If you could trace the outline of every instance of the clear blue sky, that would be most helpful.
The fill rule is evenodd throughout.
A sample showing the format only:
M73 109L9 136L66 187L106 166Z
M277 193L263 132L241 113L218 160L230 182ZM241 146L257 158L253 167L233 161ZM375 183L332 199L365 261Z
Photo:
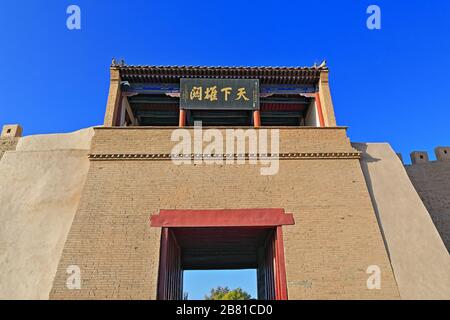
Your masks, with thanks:
M2 94L0 108L0 125L7 123L20 123L24 128L24 134L67 132L102 123L108 91L109 67L112 57L123 58L130 64L181 65L219 65L304 66L326 59L331 70L330 79L338 124L348 126L351 141L388 142L406 158L411 150L431 150L438 145L450 145L450 2L442 0L421 0L397 1L388 0L254 1L176 1L49 0L45 1L2 1L0 5L1 72L0 87ZM366 28L366 9L371 4L380 5L382 12L382 30L372 32ZM81 30L70 31L66 27L66 9L71 3L81 7Z
M203 300L205 296L210 294L210 290L219 286L224 287L228 287L231 289L241 288L250 294L252 298L257 298L257 292L256 269L245 269L243 270L224 270L190 271L185 271L183 277L183 290L189 294L188 300Z
M130 64L183 65L241 65L298 66L309 65L327 58L331 71L331 83L338 124L349 126L349 135L353 141L390 142L396 150L406 154L415 149L433 150L436 145L450 145L449 123L450 111L450 2L439 0L421 1L417 0L401 1L373 0L269 1L161 1L61 0L29 1L2 1L0 5L0 27L2 75L0 81L2 96L0 110L0 123L21 123L26 134L65 132L102 123L108 90L109 68L112 57L123 58ZM369 4L378 4L382 11L382 30L372 32L366 28L366 10ZM66 28L66 8L71 4L77 4L81 9L81 30L71 31Z

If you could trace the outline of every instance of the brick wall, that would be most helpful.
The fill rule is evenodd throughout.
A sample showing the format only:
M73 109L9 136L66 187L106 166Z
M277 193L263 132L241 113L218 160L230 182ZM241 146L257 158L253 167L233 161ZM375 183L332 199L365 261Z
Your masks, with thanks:
M149 217L161 209L283 208L294 215L296 225L283 227L289 299L317 298L321 299L368 298L387 299L398 298L398 292L358 159L325 157L318 153L316 158L282 159L278 175L261 176L259 165L210 165L204 164L176 166L169 160L117 160L110 158L105 161L92 161L78 211L67 239L50 297L54 299L80 298L155 299L156 293L160 236L160 229L149 227ZM170 141L171 129L97 128L92 144L92 154L151 154L170 153L174 143ZM280 129L281 152L347 153L356 152L350 145L344 128L296 128L292 129ZM73 263L81 267L82 290L67 290L66 285L66 267ZM368 290L366 286L368 265L378 265L382 271L382 290Z

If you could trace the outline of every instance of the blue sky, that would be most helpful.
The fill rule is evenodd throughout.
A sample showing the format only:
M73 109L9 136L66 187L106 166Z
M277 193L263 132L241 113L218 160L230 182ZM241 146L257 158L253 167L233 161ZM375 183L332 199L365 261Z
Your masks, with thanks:
M285 1L194 1L164 1L60 0L30 1L2 1L0 5L1 72L0 85L2 96L0 108L0 125L7 123L21 123L26 135L42 133L67 132L102 123L108 91L109 67L112 57L123 58L130 64L179 65L218 65L305 66L327 59L330 70L331 87L338 124L348 126L351 141L388 142L406 158L411 150L426 150L430 152L438 145L450 145L449 121L450 117L450 2L441 0L418 1L357 0ZM382 30L370 31L366 26L366 9L371 4L379 4L382 14ZM81 30L70 31L66 27L66 7L76 3L81 9ZM211 283L200 282L202 286L210 288ZM201 281L210 277L197 277Z
M227 285L230 289L241 288L251 295L252 298L257 298L257 294L256 269L245 269L243 270L224 270L190 271L185 271L183 277L183 291L189 293L188 300L203 300L205 296L210 294L210 290L219 286L226 287Z

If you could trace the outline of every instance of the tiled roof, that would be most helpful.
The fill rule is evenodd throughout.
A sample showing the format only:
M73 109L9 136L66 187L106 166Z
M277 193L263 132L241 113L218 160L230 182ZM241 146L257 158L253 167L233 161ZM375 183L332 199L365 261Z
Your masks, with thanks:
M261 83L280 84L315 84L319 80L321 71L329 70L323 62L320 66L304 67L248 67L200 66L136 66L113 63L111 67L116 68L120 71L121 79L133 83L171 83L178 82L180 78L255 78L260 79Z

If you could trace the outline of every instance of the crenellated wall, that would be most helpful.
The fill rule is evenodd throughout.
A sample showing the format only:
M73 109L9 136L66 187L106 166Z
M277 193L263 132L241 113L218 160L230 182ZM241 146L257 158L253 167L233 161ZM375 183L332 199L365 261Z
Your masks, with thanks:
M450 253L450 147L437 147L435 150L436 161L430 161L427 151L416 151L411 153L411 157L412 165L406 165L405 168L414 186L423 202L431 215L432 219L448 250Z
M0 159L2 158L4 153L7 151L15 150L17 144L19 140L22 135L22 129L20 125L14 124L16 125L4 125L1 132L0 139Z

